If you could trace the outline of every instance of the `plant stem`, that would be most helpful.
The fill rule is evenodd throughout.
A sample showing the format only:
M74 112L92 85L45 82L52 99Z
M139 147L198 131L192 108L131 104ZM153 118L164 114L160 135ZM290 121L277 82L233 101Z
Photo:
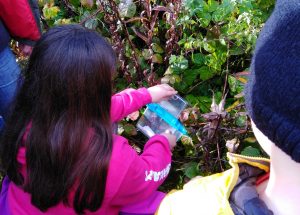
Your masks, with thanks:
M138 77L138 81L142 81L143 78L143 74L141 70L140 65L139 65L137 56L136 52L136 48L132 41L131 42L129 31L128 33L128 29L124 21L121 17L116 4L115 1L108 1L117 18L120 22L122 26L125 31L126 38L128 41L130 46L131 46L134 62Z

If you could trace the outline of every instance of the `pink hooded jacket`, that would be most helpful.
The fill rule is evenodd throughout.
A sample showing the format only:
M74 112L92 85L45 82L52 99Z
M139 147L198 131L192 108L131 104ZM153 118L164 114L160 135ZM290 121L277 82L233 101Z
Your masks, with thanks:
M139 156L136 152L128 143L126 139L118 135L114 135L113 148L107 176L106 188L104 200L101 207L98 211L92 213L88 211L84 214L111 215L118 214L121 208L125 206L145 199L151 196L162 183L170 171L171 153L167 138L161 135L156 135L149 140L144 147L143 153ZM13 182L9 182L7 191L2 191L0 204L7 209L8 214L17 215L38 215L42 214L51 215L56 215L60 214L67 215L76 214L72 207L65 206L62 202L55 206L49 209L44 213L31 204L31 197L29 193L24 192L22 188L17 186ZM137 90L129 89L123 91L117 94L112 97L111 118L113 122L117 122L129 114L139 109L143 106L151 102L151 96L145 87ZM18 151L17 159L21 166L20 170L22 174L26 174L26 149L22 147ZM71 191L70 196L74 195L74 191Z

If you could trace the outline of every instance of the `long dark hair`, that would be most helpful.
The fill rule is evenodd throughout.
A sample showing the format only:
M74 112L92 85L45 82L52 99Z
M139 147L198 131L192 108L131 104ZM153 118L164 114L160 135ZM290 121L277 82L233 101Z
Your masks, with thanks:
M70 204L69 194L71 189L76 193L70 206L74 208L77 213L83 213L85 209L94 211L100 208L104 197L108 167L112 149L112 133L110 117L110 110L112 90L112 73L115 69L115 55L110 45L100 36L95 32L86 29L78 25L65 25L50 29L37 43L31 55L23 84L16 98L15 105L7 124L2 138L0 148L1 164L8 176L14 183L23 187L25 191L31 194L32 204L44 211L62 201L66 204ZM23 177L20 173L17 158L18 149L25 143L26 152L27 176Z

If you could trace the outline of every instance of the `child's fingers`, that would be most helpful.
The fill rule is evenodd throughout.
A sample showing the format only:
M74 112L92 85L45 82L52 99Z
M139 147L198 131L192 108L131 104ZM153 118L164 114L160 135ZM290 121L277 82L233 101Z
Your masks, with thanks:
M166 91L164 92L168 95L166 96L169 96L177 94L177 91L173 88L167 84L162 84L161 87Z
M162 97L162 99L168 99L168 98L177 94L177 91L166 91L161 95Z
M169 96L176 95L178 92L174 90L175 91L167 91L167 96Z
M171 91L175 91L175 89L169 85L167 84L162 84L161 86L167 90Z
M177 91L172 87L167 84L160 84L162 85L158 85L148 88L148 90L150 93L152 98L152 102L158 102L162 100L165 100L172 96L177 94Z

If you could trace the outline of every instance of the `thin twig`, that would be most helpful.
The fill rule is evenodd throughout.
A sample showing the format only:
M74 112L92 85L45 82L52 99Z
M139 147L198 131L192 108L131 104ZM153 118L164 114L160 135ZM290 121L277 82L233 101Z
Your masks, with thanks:
M142 17L135 17L131 18L123 22L128 23L138 21L143 21L141 20L150 21L146 18Z
M82 25L83 24L90 19L91 19L97 16L97 14L103 10L103 8L99 7L95 12L84 19L78 24Z
M222 99L224 99L226 94L228 78L229 72L229 43L227 43L227 59L226 68L226 72L225 81L222 94Z
M188 94L193 91L196 87L205 82L206 81L202 81L200 82L199 82L189 89L186 94Z
M73 13L78 15L78 13L75 9L74 11L74 7L71 6L68 0L63 0L64 3L69 10L73 12Z
M223 172L224 170L222 165L220 153L220 148L219 143L220 142L216 141L217 142L216 146L217 144L217 151L218 159L221 171Z

